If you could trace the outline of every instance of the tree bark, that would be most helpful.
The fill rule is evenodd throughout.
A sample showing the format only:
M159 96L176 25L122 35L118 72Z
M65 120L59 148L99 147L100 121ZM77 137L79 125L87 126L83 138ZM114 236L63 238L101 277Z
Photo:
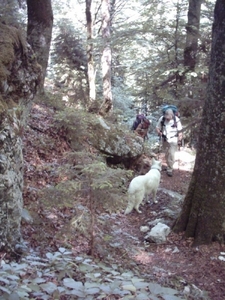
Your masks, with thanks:
M209 72L209 80L207 90L207 96L203 111L202 121L200 127L200 133L194 170L187 194L185 198L181 213L175 224L173 229L177 232L185 231L185 235L189 237L194 237L194 245L211 243L216 240L224 243L225 237L225 143L225 71L225 52L220 50L225 48L225 4L224 0L217 0L214 12L214 20L212 38L212 43L211 58Z
M110 0L102 0L102 34L104 46L101 63L102 63L103 88L103 102L100 109L99 113L104 116L108 114L113 108L113 104L111 86L111 65L112 57L110 43L110 36L111 38L110 29L111 24L110 19Z
M92 21L91 8L92 0L86 0L86 12L87 32L87 55L88 75L89 95L89 106L93 105L92 104L96 99L95 77L95 71L93 57L93 46L92 37L93 39L92 33L93 29L92 28Z
M186 28L187 32L186 37L186 43L184 51L184 66L188 68L189 70L194 71L195 69L196 62L196 58L198 46L199 31L200 19L201 6L202 0L189 0L188 21Z
M43 92L44 90L44 84L48 62L51 40L52 35L53 19L53 15L51 3L51 0L38 0L40 1L32 0L27 0L28 17L27 34L28 43L32 46L32 48L36 54L38 63L42 66L42 81L40 85L40 91Z

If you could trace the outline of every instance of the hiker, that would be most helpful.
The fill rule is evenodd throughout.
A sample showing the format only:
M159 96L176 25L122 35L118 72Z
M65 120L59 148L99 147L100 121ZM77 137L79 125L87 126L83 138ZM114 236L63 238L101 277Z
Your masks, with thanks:
M138 114L136 117L136 119L133 124L132 129L134 131L145 140L147 137L148 139L148 129L150 125L150 121L146 118L144 114Z
M166 171L168 176L172 176L173 172L173 166L175 162L175 153L178 149L178 145L181 145L182 139L182 125L180 119L176 116L175 115L173 109L169 108L165 111L165 112L163 116L160 117L157 123L156 127L156 131L161 139L162 139L162 146L163 150L165 153L165 157L167 165Z

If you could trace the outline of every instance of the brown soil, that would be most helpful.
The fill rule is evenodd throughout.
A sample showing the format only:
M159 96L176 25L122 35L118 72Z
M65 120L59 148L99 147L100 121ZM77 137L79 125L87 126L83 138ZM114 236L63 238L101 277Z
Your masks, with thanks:
M188 287L208 291L209 299L218 300L225 299L225 262L218 259L220 252L225 252L225 247L216 243L209 245L197 247L192 247L192 240L184 238L182 234L170 233L166 242L160 245L153 243L145 243L145 234L139 228L158 218L166 218L162 213L163 209L171 203L171 197L160 189L157 194L158 204L145 204L142 215L134 211L126 216L122 213L108 215L100 207L97 213L108 220L98 230L111 237L111 242L96 242L94 249L94 256L98 259L111 262L117 262L126 268L136 270L150 280L154 280L163 285L174 287L181 291ZM58 181L58 179L46 166L51 165L59 166L62 162L63 156L70 148L66 141L62 132L58 132L51 127L54 111L34 104L24 139L25 173L25 180L24 203L35 219L33 224L23 224L23 234L25 239L29 241L31 247L38 248L43 253L60 246L73 248L74 255L83 253L90 254L90 242L83 236L68 235L62 234L62 229L66 232L65 223L72 217L74 209L70 208L57 209L53 206L50 214L45 211L38 201L37 190ZM174 172L173 177L168 177L166 173L162 171L162 176L160 187L184 195L187 190L191 175L191 170L185 169L181 159ZM53 141L52 146L45 149L41 147L40 140L44 143ZM207 299L193 294L187 299ZM167 224L172 225L173 220L167 217L166 220ZM115 242L120 246L112 246ZM86 202L81 198L81 204ZM163 155L159 158L163 160Z

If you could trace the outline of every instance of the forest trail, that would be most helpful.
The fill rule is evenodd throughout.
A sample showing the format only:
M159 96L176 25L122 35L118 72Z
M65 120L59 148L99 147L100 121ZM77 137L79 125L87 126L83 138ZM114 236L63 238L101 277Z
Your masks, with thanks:
M163 286L169 286L187 293L187 299L203 299L220 300L224 299L225 291L224 279L225 275L225 262L217 259L221 252L225 252L225 247L216 243L209 246L191 247L192 239L186 239L171 232L164 244L146 243L144 233L140 231L140 227L148 225L158 219L166 221L168 225L172 225L173 220L179 212L182 197L187 189L194 163L194 157L190 150L182 150L176 154L177 159L173 177L169 177L162 170L162 177L159 190L157 194L158 204L147 204L142 214L138 214L134 211L126 216L121 212L109 214L105 212L100 208L97 210L102 226L98 227L98 234L104 234L106 244L102 245L95 243L95 252L96 258L108 263L118 263L126 269L135 270L144 276L148 281L154 281ZM69 232L67 222L73 218L74 210L85 207L85 199L80 199L80 203L76 208L72 207L59 208L53 204L47 211L38 198L38 191L60 180L53 169L63 166L65 153L71 150L65 139L63 132L59 132L52 126L54 110L34 103L24 136L25 179L24 204L31 214L34 220L32 224L23 223L22 228L24 238L33 249L38 249L42 253L55 250L59 247L70 247L75 255L88 254L90 250L90 246L85 236L75 236ZM158 157L163 160L163 154Z

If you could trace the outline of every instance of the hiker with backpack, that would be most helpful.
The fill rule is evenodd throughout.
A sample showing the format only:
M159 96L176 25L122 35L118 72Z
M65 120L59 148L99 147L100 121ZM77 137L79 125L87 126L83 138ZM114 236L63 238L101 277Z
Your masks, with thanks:
M150 123L149 119L146 118L144 114L138 114L133 124L131 129L144 139L144 142L148 137L148 131L150 124Z
M173 166L175 162L175 153L178 149L178 145L181 145L182 141L182 125L179 117L177 116L178 112L177 107L172 105L170 106L168 105L163 108L163 114L159 119L156 126L156 131L162 141L162 146L163 150L165 153L165 157L167 165L166 171L168 176L172 176L173 174Z

